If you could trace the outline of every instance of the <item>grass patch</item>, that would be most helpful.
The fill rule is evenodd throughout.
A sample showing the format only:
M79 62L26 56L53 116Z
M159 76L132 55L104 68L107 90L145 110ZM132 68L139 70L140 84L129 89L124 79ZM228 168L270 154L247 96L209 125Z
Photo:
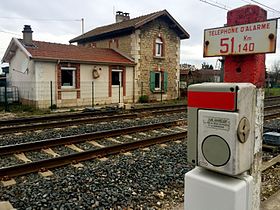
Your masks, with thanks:
M39 115L50 114L50 110L48 109L37 109L31 106L18 104L9 104L8 107L9 112L16 114L18 116L22 116ZM6 111L5 110L5 108L4 104L1 103L0 106L0 112Z
M280 88L265 88L265 96L268 96L266 97L271 96L280 96Z

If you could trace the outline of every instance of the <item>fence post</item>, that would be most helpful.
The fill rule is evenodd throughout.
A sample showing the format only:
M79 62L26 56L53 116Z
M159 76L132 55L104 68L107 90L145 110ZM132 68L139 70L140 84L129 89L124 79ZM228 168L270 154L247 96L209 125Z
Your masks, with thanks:
M163 99L163 95L164 87L163 88L164 83L165 82L161 81L161 89L160 94L161 92L160 96L161 94L161 103Z
M141 82L141 96L143 96L143 82Z
M51 99L51 106L50 107L52 111L53 109L53 94L52 85L52 81L50 81L50 91L51 95L50 93Z
M180 81L178 81L178 100L180 100Z
M7 92L7 79L6 77L5 84L5 111L8 112L9 111L8 107L8 103Z
M119 104L121 100L120 92L121 94L121 89L120 91L121 87L120 80L119 83Z
M94 108L94 81L92 81L92 108Z

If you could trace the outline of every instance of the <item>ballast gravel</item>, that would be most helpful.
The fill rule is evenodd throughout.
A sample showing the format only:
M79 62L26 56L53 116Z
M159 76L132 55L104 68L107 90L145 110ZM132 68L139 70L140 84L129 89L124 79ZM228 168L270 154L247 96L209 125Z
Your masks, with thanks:
M269 131L278 131L279 133L280 125L280 119L272 119L274 120L265 121L264 123L264 127L267 129L264 129L264 132Z
M170 121L182 119L183 120L187 120L187 115L186 111L181 113L169 114L163 115L156 117L151 117L135 120L136 119L125 120L121 120L104 122L85 125L81 125L76 127L70 127L59 129L46 129L39 132L26 132L20 135L7 134L5 135L0 135L0 146L17 144L36 141L46 139L57 138L61 137L81 134L95 132L127 127L145 125L149 125L157 123Z
M168 147L164 147L157 146L149 147L149 151L139 149L132 152L132 156L122 154L108 157L107 161L95 160L81 162L85 166L81 168L76 168L71 165L53 170L54 175L49 177L44 178L36 173L16 178L17 184L12 186L6 187L0 186L0 201L10 201L15 208L32 210L37 209L109 209L169 209L169 208L183 202L184 174L192 168L187 162L186 140L178 145L176 142L167 143ZM126 127L136 125L143 125L178 119L187 119L187 114L180 113L145 119L105 122L92 125L82 125L76 128L69 128L45 130L38 132L28 132L22 135L17 136L9 135L2 135L0 145L16 144L25 142L58 137ZM268 170L263 176L263 181L267 187L262 186L262 200L264 200L274 192L274 186L279 185L275 170ZM266 127L280 127L280 120L273 120L264 123ZM7 166L6 162L20 162L13 155L4 160L3 166ZM34 158L42 159L35 153L33 153ZM88 147L86 142L81 144L85 147ZM62 148L63 154L66 148ZM119 140L124 140L121 136ZM66 153L74 151L69 150Z
M54 175L46 178L34 173L23 177L16 178L17 184L9 187L0 187L0 201L10 201L14 208L21 209L78 209L161 209L183 202L184 174L192 168L187 162L186 140L179 143L173 142L167 143L168 146L163 148L157 145L150 147L149 151L139 149L131 152L131 156L122 154L111 156L105 161L95 159L81 163L85 166L81 168L76 168L71 165L53 170Z

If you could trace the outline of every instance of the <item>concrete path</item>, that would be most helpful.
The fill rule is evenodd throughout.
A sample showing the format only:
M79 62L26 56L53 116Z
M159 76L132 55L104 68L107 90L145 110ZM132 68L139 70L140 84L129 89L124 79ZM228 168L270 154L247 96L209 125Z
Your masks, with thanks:
M261 203L261 210L280 210L280 191L279 191L273 195L267 200Z

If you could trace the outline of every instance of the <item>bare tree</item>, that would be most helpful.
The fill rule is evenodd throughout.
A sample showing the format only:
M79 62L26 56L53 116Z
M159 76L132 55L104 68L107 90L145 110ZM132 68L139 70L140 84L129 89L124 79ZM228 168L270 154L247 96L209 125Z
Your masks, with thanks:
M280 60L277 60L276 62L275 60L271 68L272 72L271 77L272 82L275 84L277 84L280 78Z

